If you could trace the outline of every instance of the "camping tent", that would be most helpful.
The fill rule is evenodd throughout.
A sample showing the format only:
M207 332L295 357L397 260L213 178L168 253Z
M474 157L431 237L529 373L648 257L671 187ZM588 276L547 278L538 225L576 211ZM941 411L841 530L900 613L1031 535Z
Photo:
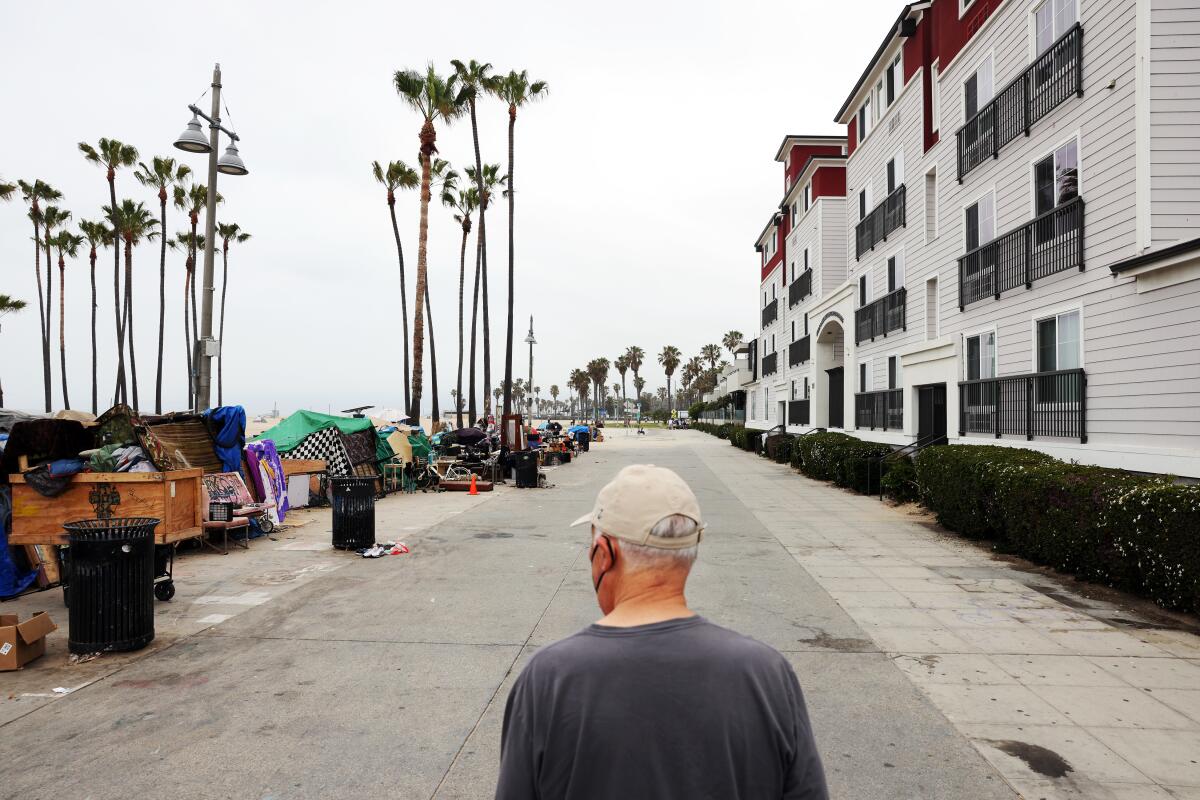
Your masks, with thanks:
M374 429L370 419L335 416L304 410L300 410L286 417L273 427L253 438L253 441L272 440L280 453L289 452L308 436L316 431L331 425L336 426L341 433L349 435L360 431Z

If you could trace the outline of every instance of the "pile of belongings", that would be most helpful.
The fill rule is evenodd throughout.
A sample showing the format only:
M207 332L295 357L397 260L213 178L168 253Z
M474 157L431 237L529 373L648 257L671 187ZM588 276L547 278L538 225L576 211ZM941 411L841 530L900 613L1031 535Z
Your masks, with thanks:
M331 477L368 477L376 479L382 492L382 472L379 464L390 461L396 454L386 438L378 434L371 419L335 416L302 409L285 418L273 427L254 438L254 442L272 441L278 454L289 459L326 461L326 474Z

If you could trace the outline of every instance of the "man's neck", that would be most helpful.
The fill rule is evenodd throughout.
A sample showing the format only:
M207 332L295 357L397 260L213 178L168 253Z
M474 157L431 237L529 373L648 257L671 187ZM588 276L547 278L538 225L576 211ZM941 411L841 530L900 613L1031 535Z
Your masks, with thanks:
M650 584L652 585L631 587L618 592L616 604L612 611L596 623L603 626L616 627L632 627L675 619L695 616L695 612L688 607L681 585Z

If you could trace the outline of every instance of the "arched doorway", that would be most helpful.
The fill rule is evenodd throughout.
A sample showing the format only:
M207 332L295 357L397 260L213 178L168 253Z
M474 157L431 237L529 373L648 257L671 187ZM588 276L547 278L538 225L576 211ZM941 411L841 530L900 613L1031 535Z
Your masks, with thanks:
M816 393L813 420L815 426L833 429L845 428L846 373L845 368L845 333L840 316L833 314L822 320L814 339L814 354Z

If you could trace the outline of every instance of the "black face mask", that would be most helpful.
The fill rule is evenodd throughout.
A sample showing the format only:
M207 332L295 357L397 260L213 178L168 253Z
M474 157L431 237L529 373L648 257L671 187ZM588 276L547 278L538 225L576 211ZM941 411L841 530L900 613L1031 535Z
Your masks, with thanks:
M615 562L615 554L610 539L606 536L602 538L609 550L610 556L610 561ZM598 592L598 587L609 570L604 570L596 580L594 584L594 591ZM600 545L597 542L594 546L589 556L589 563L594 562L595 555Z

